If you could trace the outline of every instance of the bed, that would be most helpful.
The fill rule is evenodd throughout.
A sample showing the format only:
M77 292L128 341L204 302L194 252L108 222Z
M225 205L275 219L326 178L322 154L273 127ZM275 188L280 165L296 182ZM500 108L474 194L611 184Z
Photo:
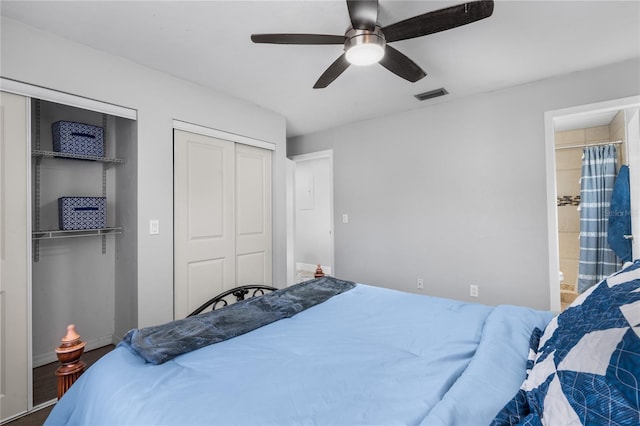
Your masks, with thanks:
M324 277L172 323L129 332L118 347L87 370L56 404L45 425L114 425L189 425L206 424L229 425L396 425L580 424L640 424L640 262L633 263L585 293L560 315L505 304L495 307L407 293ZM253 324L253 319L234 323L232 311L270 307L250 317L266 317L265 324Z

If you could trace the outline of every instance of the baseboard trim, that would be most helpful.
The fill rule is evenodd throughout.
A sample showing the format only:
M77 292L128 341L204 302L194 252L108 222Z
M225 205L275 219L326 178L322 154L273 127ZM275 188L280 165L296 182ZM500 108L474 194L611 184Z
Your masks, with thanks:
M56 404L58 399L54 398L54 399L44 402L35 406L30 410L25 411L0 421L0 426L2 426L30 415L38 411L46 408ZM28 424L33 424L32 422Z
M304 271L315 272L316 268L317 268L317 264L311 264L300 262L296 262L296 270L302 270ZM327 275L331 275L332 271L330 266L321 265L323 272Z

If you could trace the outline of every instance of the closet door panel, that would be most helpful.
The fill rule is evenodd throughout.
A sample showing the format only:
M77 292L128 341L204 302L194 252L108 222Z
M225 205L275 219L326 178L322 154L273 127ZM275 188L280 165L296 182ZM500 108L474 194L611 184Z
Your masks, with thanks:
M271 284L270 281L265 282L265 271L270 269L267 261L267 257L264 252L251 253L237 256L237 273L236 271L238 285L257 284Z
M225 259L213 259L204 261L192 262L188 264L188 301L189 313L196 309L203 303L214 295L220 293L224 290L223 286L225 271Z
M253 284L272 284L272 235L271 231L272 223L272 206L271 181L272 177L271 162L271 151L259 148L237 144L236 149L236 180L235 184L237 225L236 230L236 272L238 285Z
M28 271L30 267L30 260L28 254L28 245L31 241L28 230L28 205L30 201L27 190L29 149L27 136L28 98L0 91L0 339L0 422L28 410L30 373L28 342L29 335L28 322Z
M235 267L234 172L234 143L206 136L176 130L174 140L174 173L175 179L174 186L175 208L174 206L175 258L174 309L176 318L183 318L214 294L235 285Z
M224 177L225 169L224 159L225 155L225 147L195 142L191 142L187 147L187 162L188 166L187 175L188 224L189 240L210 243L223 240L230 237L225 231L224 224L229 217L225 217L225 202L219 202L225 199Z

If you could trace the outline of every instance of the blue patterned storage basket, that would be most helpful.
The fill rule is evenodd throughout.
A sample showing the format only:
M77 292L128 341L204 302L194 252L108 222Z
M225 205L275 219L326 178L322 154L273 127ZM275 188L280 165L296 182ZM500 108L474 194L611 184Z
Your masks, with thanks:
M64 153L100 157L104 157L104 129L101 127L80 123L67 121L57 121L52 124L53 147L54 151Z
M106 227L106 197L62 197L58 199L59 221L60 230L100 229Z

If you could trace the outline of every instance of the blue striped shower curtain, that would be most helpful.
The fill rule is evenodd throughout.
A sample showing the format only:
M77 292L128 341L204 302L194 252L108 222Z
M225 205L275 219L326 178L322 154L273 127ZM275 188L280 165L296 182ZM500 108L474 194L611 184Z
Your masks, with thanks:
M581 184L580 223L580 255L578 277L578 292L581 293L619 269L619 263L615 254L609 247L607 240L608 219L611 196L616 176L616 149L614 145L597 146L585 147L583 153Z

